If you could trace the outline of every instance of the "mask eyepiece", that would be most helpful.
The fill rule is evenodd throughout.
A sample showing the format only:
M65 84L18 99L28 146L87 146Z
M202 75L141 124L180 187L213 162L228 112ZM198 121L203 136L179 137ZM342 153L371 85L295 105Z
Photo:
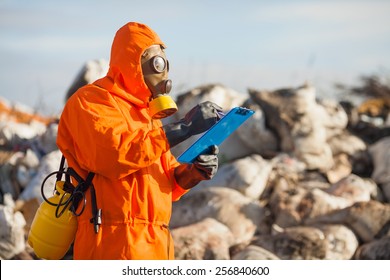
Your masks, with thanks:
M161 56L157 55L151 59L151 64L153 71L155 71L157 73L161 73L165 71L165 70L169 71L169 64L168 60L167 60Z

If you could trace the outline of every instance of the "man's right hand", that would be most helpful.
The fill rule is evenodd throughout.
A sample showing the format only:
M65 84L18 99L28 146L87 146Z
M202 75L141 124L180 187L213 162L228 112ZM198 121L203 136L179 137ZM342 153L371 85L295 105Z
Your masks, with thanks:
M189 189L197 185L200 181L212 179L216 173L218 169L218 156L219 150L218 146L214 145L210 147L210 152L205 154L199 155L193 163L187 164L182 164L175 168L174 175L177 183L184 189Z

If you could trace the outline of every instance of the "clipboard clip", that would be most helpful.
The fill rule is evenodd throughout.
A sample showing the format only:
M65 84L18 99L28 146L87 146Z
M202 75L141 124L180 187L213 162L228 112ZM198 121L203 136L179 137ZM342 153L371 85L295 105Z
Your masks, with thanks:
M249 111L248 109L243 107L239 107L235 113L236 114L242 115L244 116L250 113L250 109Z

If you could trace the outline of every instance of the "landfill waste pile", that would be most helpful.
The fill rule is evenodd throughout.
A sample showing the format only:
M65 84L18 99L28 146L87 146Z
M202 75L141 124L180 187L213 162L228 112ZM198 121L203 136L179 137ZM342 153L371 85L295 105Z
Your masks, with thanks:
M260 259L324 259L329 260L352 259L390 259L390 101L388 97L374 104L389 104L378 107L377 114L372 114L364 108L373 108L371 99L357 105L347 102L319 99L313 86L306 84L300 87L272 91L249 89L247 95L235 92L220 85L212 85L196 88L178 97L179 112L175 117L180 118L187 110L197 103L208 100L218 103L226 110L236 106L244 106L254 110L255 114L221 145L219 157L221 165L215 177L209 181L203 181L173 205L173 213L170 224L175 242L177 259ZM177 157L194 141L193 139L174 148L173 152Z
M180 111L163 122L173 121L182 117L187 111L200 102L209 101L217 103L226 111L237 106L247 107L255 111L254 115L234 132L220 147L220 169L212 180L202 182L174 204L170 227L175 243L175 259L213 260L318 259L322 260L359 259L390 259L390 123L388 97L384 97L381 102L368 101L360 104L318 98L315 87L306 84L299 87L274 90L249 89L247 93L240 93L219 84L212 84L198 87L177 96L176 101ZM56 118L48 118L36 115L21 106L15 106L4 100L0 100L0 259L38 259L26 241L35 213L42 201L41 184L46 176L59 168L61 155L55 143L58 123ZM178 156L196 140L198 136L187 140L172 149L173 154ZM47 188L44 195L51 196L53 189ZM71 247L64 259L72 259ZM54 187L55 177L48 184Z

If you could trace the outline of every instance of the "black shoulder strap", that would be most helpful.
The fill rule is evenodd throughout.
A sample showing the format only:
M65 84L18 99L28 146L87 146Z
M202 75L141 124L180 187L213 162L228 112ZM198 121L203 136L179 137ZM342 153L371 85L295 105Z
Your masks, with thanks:
M80 213L76 214L76 209L77 209L81 199L85 198L84 194L89 188L91 193L92 213L92 217L90 220L94 225L95 233L98 233L101 222L101 214L102 210L98 208L96 199L96 195L94 187L92 182L95 175L95 172L89 172L85 180L72 168L69 166L66 172L64 167L65 163L65 159L64 155L62 155L59 172L57 174L57 181L61 180L63 173L65 173L66 178L66 183L72 186L70 181L70 177L74 177L78 183L78 185L70 191L73 196L73 202L71 208L72 212L76 215L81 215L82 211L83 211L84 207Z
M93 179L95 175L95 173L91 172L89 172L85 181L85 184L88 186L92 184Z
M64 172L65 161L65 157L62 155L60 164L59 171L56 176L56 178L57 182L61 180L62 176L62 175Z

